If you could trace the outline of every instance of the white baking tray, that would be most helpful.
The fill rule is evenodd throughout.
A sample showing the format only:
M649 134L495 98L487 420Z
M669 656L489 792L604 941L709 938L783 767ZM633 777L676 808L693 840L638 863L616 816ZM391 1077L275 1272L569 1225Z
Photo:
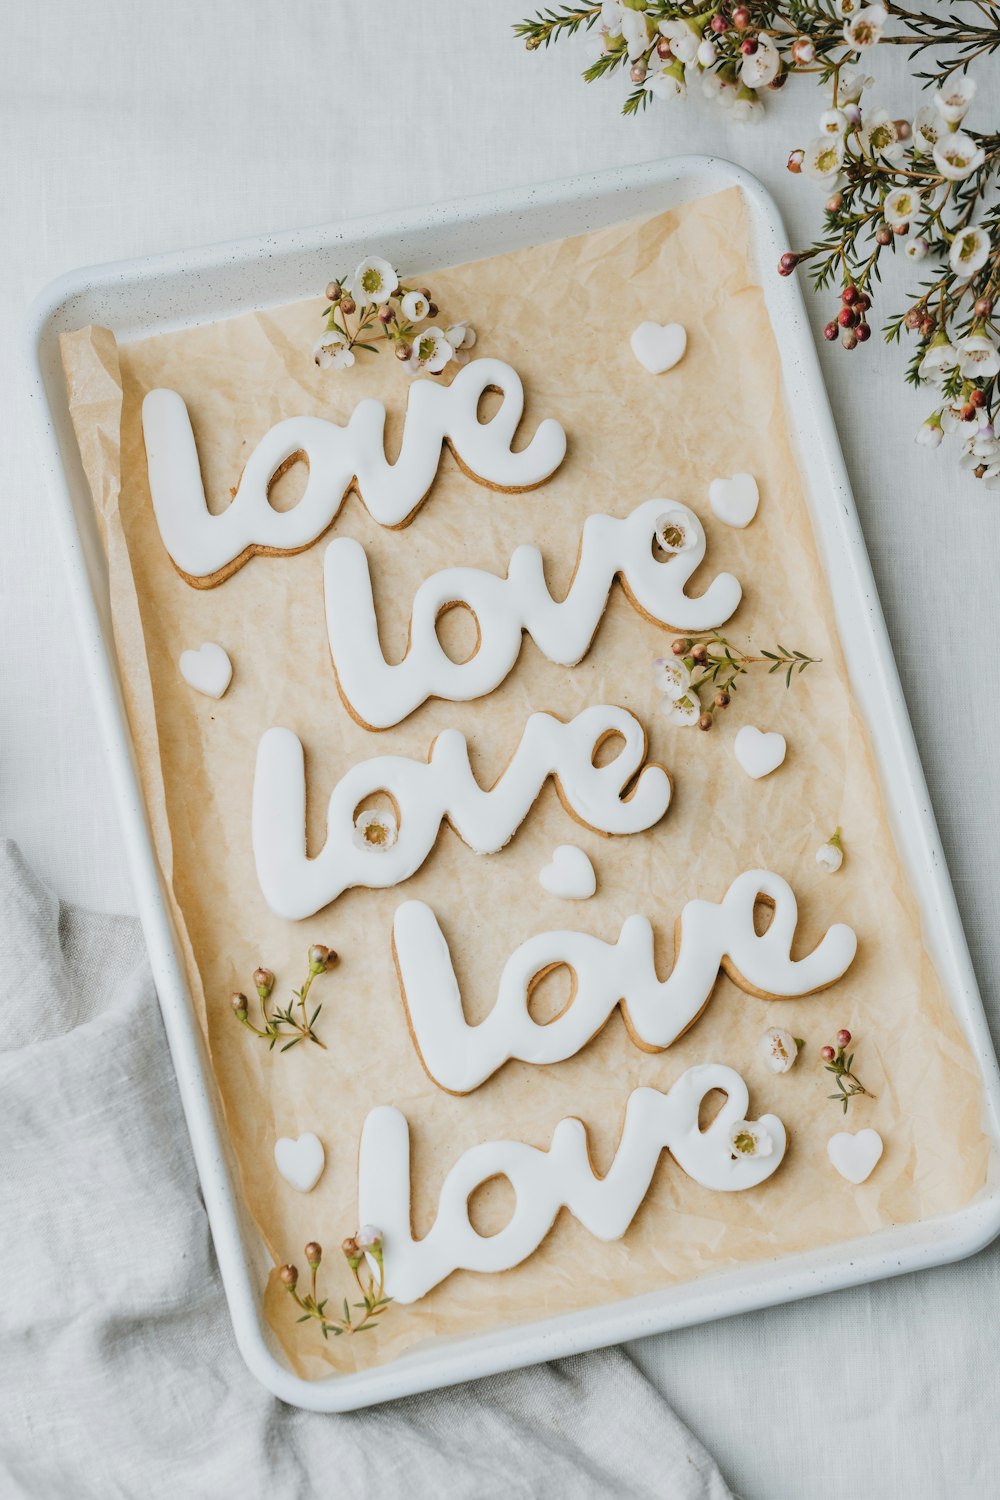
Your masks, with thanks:
M100 727L112 772L136 896L235 1332L246 1363L263 1384L287 1402L320 1412L351 1409L510 1368L961 1258L981 1248L1000 1232L997 1148L1000 1137L1000 1078L852 496L796 280L775 275L775 264L787 244L776 206L755 179L728 162L694 156L413 211L71 273L46 288L30 314L30 361L41 452ZM271 1261L241 1201L213 1078L189 995L141 797L113 647L105 561L68 411L58 349L58 334L93 322L111 327L122 341L315 295L334 266L376 247L405 273L446 266L656 213L737 184L748 204L755 259L782 357L788 405L810 510L855 694L872 732L885 797L902 857L919 901L926 942L978 1061L984 1087L984 1127L992 1142L989 1183L972 1204L958 1213L805 1254L778 1258L615 1303L456 1341L439 1341L379 1368L308 1383L294 1376L262 1316L262 1296Z

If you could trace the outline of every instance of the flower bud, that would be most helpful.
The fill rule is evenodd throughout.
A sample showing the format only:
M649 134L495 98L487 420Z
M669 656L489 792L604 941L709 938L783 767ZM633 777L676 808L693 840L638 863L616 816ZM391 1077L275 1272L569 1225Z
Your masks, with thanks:
M337 952L323 945L314 945L309 948L308 956L310 971L314 976L331 969L337 962Z
M681 656L688 654L692 647L692 643L690 639L686 638L677 638L671 644L671 650L674 655Z
M356 310L356 303L353 298L346 296L342 298L341 307L345 315L353 314Z
M851 1043L852 1035L850 1031L846 1029L840 1029L837 1034L836 1039L838 1046L842 1048L846 1047Z
M408 361L411 357L413 352L412 345L404 341L397 343L395 351L396 357L401 361Z
M974 308L975 317L982 319L988 318L992 312L993 308L992 302L988 297L984 297L977 299Z
M878 244L883 247L888 245L892 242L893 236L892 230L887 225L881 224L875 233L875 239Z
M279 1278L284 1285L290 1290L294 1289L298 1280L298 1270L294 1265L286 1264L281 1267L279 1271Z
M246 995L240 992L236 992L232 994L230 1003L237 1016L244 1017L248 1014L248 1001Z
M702 642L698 642L692 646L690 654L694 660L699 663L706 662L708 655L708 650L706 644Z
M322 1257L322 1249L319 1243L315 1242L308 1242L304 1248L304 1252L308 1265L314 1269L320 1264Z
M712 17L709 24L711 30L715 33L720 35L728 30L728 23L725 17L717 11Z
M732 11L732 22L737 30L744 30L751 24L751 13L747 6L743 5L739 5Z
M821 1056L826 1061L832 1061L835 1055L834 1047L826 1045L821 1048Z
M728 706L731 700L728 692L724 690L719 690L715 696L715 703L717 707L724 708Z
M698 728L703 731L707 731L711 729L713 723L712 714L705 712L700 715L698 722Z
M427 317L433 319L438 315L439 309L437 304L431 300L428 301Z
M386 304L380 308L377 315L380 322L384 325L394 322L396 317L395 311L390 305Z
M823 334L825 340L832 342L838 337L838 326L836 321L831 321L824 327Z
M636 84L641 84L645 81L647 74L647 65L642 59L638 59L632 66L630 70L630 77L632 82Z
M794 271L799 262L799 257L795 252L787 251L781 255L779 262L779 273L783 275L787 275Z
M254 971L253 979L260 1000L266 1000L273 989L275 982L275 975L270 971L260 967Z
M333 280L327 285L325 293L327 301L335 304L340 301L343 295L343 291L339 281Z
M830 214L835 214L839 212L843 205L843 196L839 193L835 193L828 198L825 204L825 211Z
M383 1232L374 1225L365 1225L359 1230L354 1238L358 1247L363 1250L373 1250L380 1247L383 1241Z

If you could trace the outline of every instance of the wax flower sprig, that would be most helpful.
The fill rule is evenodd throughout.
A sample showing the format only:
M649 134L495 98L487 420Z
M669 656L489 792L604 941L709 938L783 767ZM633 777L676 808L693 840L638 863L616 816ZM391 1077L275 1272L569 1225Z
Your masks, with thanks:
M653 661L656 682L664 695L668 722L678 726L697 725L703 732L711 729L715 712L728 706L742 676L756 667L765 667L768 675L783 671L786 688L791 686L792 676L821 661L797 650L791 651L779 644L772 649L762 649L756 654L742 651L716 632L702 638L680 637L671 642L671 657ZM714 693L706 706L701 696L701 690L714 687Z
M347 1297L342 1302L342 1316L328 1316L326 1312L329 1298L318 1299L318 1272L323 1253L319 1243L311 1240L303 1249L310 1272L310 1290L303 1295L298 1289L299 1275L298 1268L289 1263L280 1268L279 1278L303 1314L296 1321L301 1323L313 1320L319 1323L323 1337L349 1335L374 1330L377 1320L393 1300L384 1294L383 1234L375 1226L366 1226L343 1242L342 1250L363 1300L353 1303L354 1311L363 1315L354 1319Z
M327 305L323 311L324 329L313 348L314 360L322 369L346 369L354 365L357 351L378 354L380 343L389 346L411 376L423 372L437 376L451 363L465 364L476 341L476 333L465 321L453 323L445 329L426 322L437 318L439 310L428 287L406 286L390 263L378 256L368 256L358 264L351 276L331 281L326 288Z
M624 113L635 114L656 98L683 98L693 85L725 106L732 121L761 119L765 99L795 74L810 75L829 94L815 134L788 154L787 169L819 183L827 198L822 230L806 249L784 251L777 270L786 277L805 265L817 292L836 286L841 293L823 328L824 338L854 352L872 339L873 311L888 256L904 255L928 274L882 325L886 342L897 343L905 332L915 340L905 377L910 385L934 391L933 406L916 432L918 443L937 448L948 433L961 445L959 462L981 481L1000 481L1000 322L996 310L1000 287L1000 131L967 129L964 122L977 91L969 69L1000 51L1000 0L977 0L917 9L893 0L752 0L707 4L702 0L582 0L546 8L513 28L531 53L581 32L594 53L584 79L617 75L629 81ZM933 98L909 118L895 118L887 109L865 102L874 58L888 46L903 48L923 65L914 78Z
M835 1075L837 1082L837 1091L827 1097L841 1104L844 1114L847 1114L850 1100L859 1094L874 1099L874 1095L863 1085L853 1070L854 1053L848 1055L847 1048L852 1044L852 1035L849 1030L841 1029L836 1036L836 1046L826 1045L820 1051L826 1069Z
M303 1040L308 1040L326 1051L325 1045L313 1029L322 1009L322 1001L309 1013L307 1002L313 980L334 967L337 961L337 952L323 945L313 945L308 952L308 974L301 987L293 992L292 1000L283 1008L277 1007L269 1012L268 1003L276 981L274 973L262 967L255 970L253 980L258 998L262 1024L258 1026L250 1019L247 995L236 991L231 997L231 1005L237 1020L255 1035L268 1042L269 1052L281 1041L280 1052L286 1052Z

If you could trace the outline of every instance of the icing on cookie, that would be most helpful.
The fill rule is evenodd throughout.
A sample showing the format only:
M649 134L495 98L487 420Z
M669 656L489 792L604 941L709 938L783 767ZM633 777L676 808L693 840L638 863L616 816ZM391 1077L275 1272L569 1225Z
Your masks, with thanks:
M852 928L835 923L811 953L796 961L789 956L798 918L796 897L784 878L762 869L738 875L720 903L694 899L683 906L673 968L667 980L658 979L654 959L654 932L647 918L634 914L626 920L616 943L607 943L587 932L549 931L530 938L511 955L503 969L493 1010L479 1025L467 1025L448 945L433 911L423 902L409 901L398 907L393 924L393 945L402 994L417 1049L431 1079L453 1094L473 1091L511 1058L535 1064L551 1064L574 1056L601 1030L619 1003L631 1037L643 1050L656 1051L669 1047L698 1017L711 997L720 967L743 989L767 997L788 998L808 995L839 980L853 961L858 943ZM569 966L575 979L572 1000L558 1016L544 1025L533 1021L528 1001L535 981L553 966ZM762 936L755 931L754 909L761 895L773 903L772 919Z
M151 496L161 538L176 567L194 582L218 581L259 551L294 552L310 546L335 520L349 488L355 487L374 520L385 527L405 526L428 493L440 464L443 443L447 441L461 467L478 482L507 491L530 490L548 478L564 459L566 440L561 424L549 418L540 423L528 446L514 453L510 446L523 413L523 388L517 372L497 359L478 359L459 371L449 387L421 378L411 385L399 458L390 465L384 450L385 407L374 398L361 401L345 426L318 417L300 416L278 422L263 438L248 459L231 505L217 515L208 510L190 418L182 397L170 389L155 389L144 398L142 414ZM269 505L268 491L278 471L297 455L304 455L310 474L304 494L292 509L280 513ZM480 422L477 405L488 388L500 391L503 402L490 421Z
M607 1242L622 1238L647 1192L662 1151L667 1149L682 1169L704 1187L720 1192L751 1189L771 1176L783 1160L787 1139L782 1121L766 1114L757 1123L770 1139L772 1149L766 1154L734 1158L729 1131L745 1119L749 1101L747 1086L736 1071L715 1063L688 1068L666 1093L642 1086L629 1095L620 1142L607 1175L598 1177L590 1164L586 1126L577 1118L564 1118L556 1127L548 1151L514 1141L485 1142L466 1151L449 1171L441 1190L435 1224L420 1241L412 1236L409 1128L405 1115L392 1106L376 1107L365 1119L359 1152L359 1219L379 1225L384 1234L385 1293L402 1303L413 1303L457 1269L497 1273L517 1266L541 1244L564 1205L595 1236ZM507 1226L486 1238L473 1230L468 1213L469 1196L477 1187L499 1174L508 1177L516 1196L516 1208ZM706 1130L699 1129L699 1108L704 1097L715 1088L729 1097Z
M472 772L465 735L451 728L436 737L426 762L388 754L351 765L334 788L328 805L326 846L312 859L306 853L306 789L303 748L293 731L276 726L263 735L258 748L253 794L252 833L258 880L268 905L278 916L300 920L320 910L350 887L388 888L410 877L428 857L445 818L475 853L493 853L503 848L520 826L550 775L568 812L586 826L606 834L629 834L649 828L663 816L671 799L670 778L662 768L646 761L646 737L641 723L625 709L593 705L566 723L544 712L531 715L510 763L490 789L481 788ZM355 813L360 804L378 790L389 794L397 810L398 836L392 845L371 848L355 838ZM592 763L595 750L610 735L620 735L624 742L616 758L600 768Z
M431 697L464 702L492 692L512 670L521 649L522 632L527 632L550 662L572 667L587 653L605 610L616 575L634 606L657 624L686 632L713 630L729 619L741 601L741 584L732 574L720 573L699 597L688 597L683 588L706 556L705 532L694 512L669 500L645 501L624 520L596 513L584 523L576 569L566 598L554 601L545 579L542 553L533 545L520 545L511 556L506 578L472 567L449 567L425 579L414 596L407 654L396 666L386 663L381 648L367 555L356 539L338 537L327 547L325 561L326 618L332 660L341 691L352 712L367 727L381 729L398 723ZM461 664L450 660L435 633L438 616L456 602L468 606L477 621L480 642L471 658ZM652 541L667 506L685 532L685 548L662 560L653 555Z

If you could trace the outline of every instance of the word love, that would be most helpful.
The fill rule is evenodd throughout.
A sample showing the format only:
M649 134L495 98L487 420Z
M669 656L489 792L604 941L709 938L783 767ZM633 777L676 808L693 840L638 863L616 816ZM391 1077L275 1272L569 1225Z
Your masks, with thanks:
M741 600L741 584L732 574L720 573L697 599L686 596L683 588L705 557L706 537L695 513L673 502L654 499L643 504L624 520L597 513L585 521L576 569L566 598L557 602L546 584L542 554L536 546L522 545L512 553L506 578L472 567L450 567L427 578L414 595L407 656L395 666L386 662L381 649L367 555L358 541L344 537L330 542L325 559L326 616L331 656L340 691L352 713L368 728L381 729L397 724L432 696L455 702L478 698L493 691L513 669L526 631L550 662L575 666L588 651L605 609L616 575L633 606L655 623L676 630L699 632L714 629L730 618ZM438 616L458 603L474 614L480 635L476 650L466 662L452 662L441 646L436 630ZM684 549L659 560L653 553L653 541L666 509L684 536Z
M708 1189L735 1192L756 1186L774 1174L786 1152L786 1133L781 1120L764 1114L755 1126L771 1147L748 1157L734 1156L733 1131L745 1123L750 1095L740 1074L718 1063L688 1068L666 1094L651 1088L638 1088L629 1096L621 1139L608 1173L597 1177L590 1164L586 1126L574 1117L558 1122L548 1152L516 1141L489 1142L473 1147L458 1159L443 1182L435 1224L420 1241L412 1236L409 1128L404 1114L390 1106L375 1108L365 1119L359 1151L359 1219L378 1224L384 1232L385 1292L401 1303L413 1303L457 1269L494 1273L516 1267L540 1245L564 1206L597 1238L610 1242L623 1237L648 1190L662 1151L667 1149L686 1174ZM507 1177L517 1198L514 1213L504 1229L487 1238L476 1233L467 1213L470 1194L497 1175ZM706 1095L717 1088L728 1098L707 1129L699 1129L699 1108Z
M334 788L328 806L326 843L315 859L306 856L306 783L302 744L292 731L279 727L268 730L259 742L253 791L252 836L258 879L267 903L277 915L294 920L311 916L351 887L389 888L412 876L429 855L445 818L475 853L495 853L505 846L522 823L550 775L567 812L597 833L626 834L648 829L664 815L671 798L671 779L662 767L646 761L646 735L640 722L624 708L591 706L566 723L544 712L531 715L507 769L488 790L481 787L472 773L465 735L451 728L436 737L426 763L399 756L379 756L351 766ZM399 837L391 844L372 848L356 838L355 816L359 806L376 792L386 792L395 805ZM601 768L592 763L596 750L608 736L620 736L623 743L615 758Z
M306 549L333 523L350 488L355 488L373 518L385 527L405 527L424 500L436 476L445 442L464 471L479 483L512 492L534 488L548 478L562 462L567 444L562 426L551 418L542 421L528 446L514 453L510 447L524 410L523 386L515 370L497 359L479 359L464 367L447 388L424 378L411 385L400 452L394 464L386 461L384 439L386 408L374 398L360 402L345 427L321 418L303 416L282 420L269 431L250 455L231 504L217 515L207 508L196 445L186 405L180 395L166 388L150 391L143 402L142 419L153 508L163 543L177 569L196 587L210 587L232 574L258 552L291 553ZM278 473L298 459L304 459L310 472L304 493L294 508L280 513L269 504L269 491ZM478 405L486 390L495 390L504 398L490 420L479 421Z
M653 928L645 916L633 915L626 920L617 943L609 944L585 932L551 931L534 936L519 947L503 966L495 1007L479 1025L468 1026L448 945L432 910L424 902L407 901L395 912L393 946L403 999L418 1052L431 1079L449 1092L463 1094L474 1090L510 1059L546 1065L573 1057L599 1032L619 1004L632 1042L648 1052L666 1049L695 1022L710 1000L721 967L744 991L765 998L801 997L825 988L843 976L855 956L858 942L852 928L835 923L810 955L795 961L789 955L798 920L796 896L784 879L766 870L750 870L735 879L720 904L694 899L685 905L678 923L674 964L668 980L660 981L655 969ZM534 1022L528 1008L533 986L553 967L568 967L574 980L571 1003L547 1025ZM762 936L755 930L754 911L761 899L774 907L770 923Z

